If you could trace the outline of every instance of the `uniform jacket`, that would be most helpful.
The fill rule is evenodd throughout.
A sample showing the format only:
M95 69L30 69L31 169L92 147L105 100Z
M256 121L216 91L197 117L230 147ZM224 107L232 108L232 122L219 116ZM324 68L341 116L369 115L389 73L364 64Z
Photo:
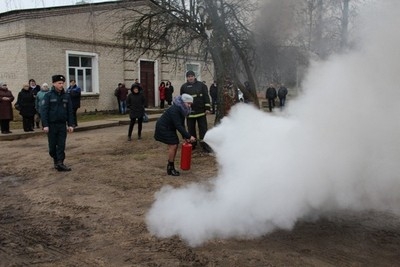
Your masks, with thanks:
M188 83L183 84L180 90L180 94L182 95L184 93L191 95L193 98L192 111L190 115L187 117L191 118L195 118L198 117L203 116L205 115L205 111L211 109L210 100L207 87L204 83L203 83L196 80L195 81L194 83Z
M145 110L145 98L143 94L139 92L137 93L132 92L132 93L128 95L127 102L127 107L130 111L130 118L140 118L144 116Z
M14 96L13 96L11 91L6 88L0 88L0 120L13 120L13 114L12 103L14 100ZM10 101L3 101L2 99L3 97L7 97L10 98Z
M44 97L41 104L41 109L40 111L43 127L47 127L53 123L66 123L72 127L74 123L73 116L72 112L73 112L71 99L69 94L67 94L63 89L61 92L57 92L53 86L52 88Z
M18 93L17 103L19 104L20 110L19 114L24 117L32 117L36 114L35 103L35 96L34 96L32 91L23 89Z
M80 86L79 88L75 83L75 85L71 87L71 86L68 87L67 92L70 96L72 103L73 108L76 109L80 108L81 90Z

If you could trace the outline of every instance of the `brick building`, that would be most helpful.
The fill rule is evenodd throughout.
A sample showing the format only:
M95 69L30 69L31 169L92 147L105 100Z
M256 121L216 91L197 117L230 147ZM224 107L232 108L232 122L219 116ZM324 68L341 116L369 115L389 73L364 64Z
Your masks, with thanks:
M0 14L0 49L2 56L2 62L0 66L0 81L5 81L16 96L23 86L31 77L40 85L45 82L51 84L51 75L56 74L64 74L68 80L75 78L82 89L82 103L80 111L109 110L117 110L117 104L113 92L119 82L125 83L127 87L131 86L135 78L139 78L144 89L149 108L159 106L158 86L161 81L170 80L175 88L174 96L178 94L180 86L185 80L184 74L188 68L195 70L200 80L212 82L213 65L198 61L181 61L178 66L174 66L164 59L157 59L148 54L143 56L138 60L133 60L129 52L124 49L123 42L118 36L118 32L121 28L125 19L132 14L125 8L130 5L147 7L149 1L139 1L121 2L117 1L100 3L44 8L17 10L11 11Z

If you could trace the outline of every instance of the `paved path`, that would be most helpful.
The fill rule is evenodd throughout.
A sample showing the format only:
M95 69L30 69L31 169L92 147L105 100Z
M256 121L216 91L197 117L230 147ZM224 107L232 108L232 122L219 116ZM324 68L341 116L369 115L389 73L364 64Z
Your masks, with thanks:
M124 117L112 118L102 120L98 120L85 122L80 122L78 127L74 130L77 132L96 129L108 127L112 127L122 125L128 125L130 121L129 116ZM37 129L33 132L24 132L23 129L11 129L12 133L10 134L0 134L0 141L10 141L19 139L28 138L37 135L41 135L45 134L41 129ZM161 113L157 114L148 114L149 121L156 121L161 115Z

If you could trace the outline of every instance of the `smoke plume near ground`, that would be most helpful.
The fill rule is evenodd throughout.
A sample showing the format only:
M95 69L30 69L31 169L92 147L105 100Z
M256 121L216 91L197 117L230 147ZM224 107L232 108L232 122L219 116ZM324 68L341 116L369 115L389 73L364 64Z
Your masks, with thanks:
M398 104L400 97L400 35L395 31L400 24L400 3L396 1L386 1L376 5L372 13L367 13L367 19L362 22L361 45L354 51L344 55L336 55L326 62L313 64L303 86L304 93L298 100L290 102L286 110L281 112L276 109L272 115L243 104L235 106L219 126L212 129L206 134L206 141L214 148L219 165L218 176L203 184L190 184L183 188L164 187L156 195L156 200L146 217L149 231L159 237L169 237L178 235L194 247L212 238L254 238L278 229L291 229L297 221L323 215L335 210L351 210L355 212L370 209L400 213L400 151L399 147L400 125L400 109Z

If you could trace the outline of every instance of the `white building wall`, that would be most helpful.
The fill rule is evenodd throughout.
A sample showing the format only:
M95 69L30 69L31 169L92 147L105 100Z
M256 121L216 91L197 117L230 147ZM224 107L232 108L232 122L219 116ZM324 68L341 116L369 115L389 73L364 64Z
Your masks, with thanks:
M131 15L127 10L119 8L113 2L102 4L39 9L10 12L10 15L0 17L0 50L4 56L3 61L0 65L0 80L7 82L15 96L31 77L40 85L45 82L51 84L51 76L55 74L67 75L66 51L73 51L98 54L98 94L83 95L81 107L78 112L101 110L116 110L117 106L113 92L119 82L125 83L127 87L131 86L135 78L140 78L139 62L135 61L124 52L123 41L118 39L118 32L121 28L125 19ZM156 59L150 55L146 55L142 58L157 62L155 72L155 85L156 105L158 105L158 86L161 81L170 80L175 88L174 96L178 95L180 87L185 81L185 61L172 62ZM202 75L201 80L207 81L207 86L211 85L213 70L206 70L204 62L199 62L202 67Z

